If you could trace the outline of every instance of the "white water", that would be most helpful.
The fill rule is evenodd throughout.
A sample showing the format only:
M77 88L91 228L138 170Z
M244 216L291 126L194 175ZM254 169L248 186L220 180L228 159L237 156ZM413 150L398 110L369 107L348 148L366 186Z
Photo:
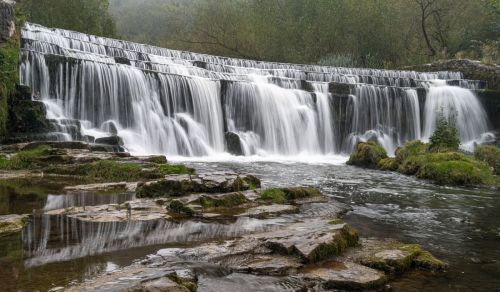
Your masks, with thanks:
M57 138L66 140L83 139L86 135L96 138L117 134L124 139L126 149L135 154L166 154L172 157L205 157L201 160L222 159L234 159L295 161L330 157L333 162L340 155L348 155L358 141L377 140L391 155L401 144L414 139L428 139L434 129L436 113L442 106L447 114L454 108L458 113L458 126L463 147L491 140L486 114L474 94L468 89L443 85L452 82L467 88L479 88L480 82L464 80L459 72L419 72L332 67L263 62L214 56L174 50L98 37L65 30L54 30L28 23L23 30L23 44L20 69L22 83L33 88L34 98L42 100L47 106L47 118L54 120ZM224 137L226 131L238 134L243 154L249 158L228 158ZM331 81L351 85L350 94L333 94L330 90ZM421 102L426 98L417 94L418 87L428 90L425 106Z

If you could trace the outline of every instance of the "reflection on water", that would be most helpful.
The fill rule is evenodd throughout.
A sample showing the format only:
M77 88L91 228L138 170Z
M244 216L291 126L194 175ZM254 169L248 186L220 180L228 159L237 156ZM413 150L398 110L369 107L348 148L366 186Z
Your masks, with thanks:
M361 169L343 165L290 163L285 164L268 162L243 163L227 162L197 162L189 161L188 165L200 170L245 172L255 174L263 178L263 187L299 185L312 185L320 187L326 194L351 207L345 219L364 236L389 237L420 244L448 262L451 269L442 277L432 277L424 272L405 277L392 284L399 291L443 291L496 290L500 285L500 225L499 217L500 199L494 190L439 187L414 178L393 173ZM5 290L43 290L87 278L129 264L133 261L166 246L179 246L179 242L236 236L243 233L273 227L277 220L261 221L250 219L241 219L231 224L202 223L198 222L173 223L165 221L108 223L104 224L78 222L63 216L44 216L36 215L31 223L23 232L22 245L20 236L0 239L0 281L5 284ZM68 207L73 204L82 205L92 205L104 203L120 203L131 198L129 194L99 195L90 192L68 195L52 190L39 200L34 198L35 209ZM303 216L319 216L328 215L329 207L312 205L303 208ZM223 287L252 280L234 275L219 283ZM273 279L269 279L268 287L274 287ZM215 288L206 277L205 284Z

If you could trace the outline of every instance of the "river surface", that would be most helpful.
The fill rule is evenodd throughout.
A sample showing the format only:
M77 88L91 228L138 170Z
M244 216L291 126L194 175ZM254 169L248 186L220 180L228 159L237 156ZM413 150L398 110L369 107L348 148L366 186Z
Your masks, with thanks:
M262 179L263 187L303 185L319 187L325 194L349 206L351 210L345 216L345 221L358 230L362 237L394 238L409 243L418 243L438 257L449 263L450 267L445 273L437 275L417 272L405 276L390 285L397 291L500 291L500 195L496 190L441 187L407 176L395 173L361 169L343 164L341 159L322 164L319 159L313 164L282 161L274 162L244 160L245 162L183 161L200 172L206 171L225 170L258 175ZM145 241L145 246L125 245L92 254L84 251L86 236L93 240L96 233L71 230L71 223L52 223L50 230L44 230L43 218L36 214L34 222L23 231L23 235L0 238L0 287L2 291L33 290L44 290L84 280L130 264L162 248L173 246L177 247L181 244L173 240L165 240L159 245L153 230L149 236L155 240ZM53 195L61 195L62 190L52 185L39 187L34 191L26 191L22 194L11 186L0 187L0 214L13 213L30 213L35 209L47 208L47 198L52 195L51 203L65 205L98 204L124 201L130 199L130 194L80 194L55 200ZM50 233L42 248L59 255L67 248L77 246L66 260L54 261L55 257L42 257L34 251L32 244L39 245L43 236ZM254 226L249 222L237 223L243 227ZM112 232L124 232L118 227L114 226ZM33 187L40 185L36 181L31 183ZM70 233L78 236L61 236ZM17 185L26 185L18 180Z

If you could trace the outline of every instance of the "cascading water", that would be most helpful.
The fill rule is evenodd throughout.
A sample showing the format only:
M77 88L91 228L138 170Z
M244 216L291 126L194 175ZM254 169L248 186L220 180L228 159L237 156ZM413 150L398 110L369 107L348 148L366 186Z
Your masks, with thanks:
M470 89L479 89L485 84L472 80L464 80L460 72L422 72L348 68L264 62L222 57L172 50L58 29L49 29L29 22L23 29L20 74L21 82L33 88L33 98L42 100L47 106L47 117L54 121L54 138L62 140L87 140L117 134L122 138L127 149L136 154L166 154L170 156L215 156L228 150L226 138L228 133L238 137L242 155L281 156L349 154L357 142L373 139L382 144L390 154L400 145L411 139L427 139L432 133L437 112L443 107L447 113L453 108L458 111L459 121L458 126L463 146L489 137L486 114ZM437 78L442 83L456 86L435 86ZM338 88L348 89L339 93Z

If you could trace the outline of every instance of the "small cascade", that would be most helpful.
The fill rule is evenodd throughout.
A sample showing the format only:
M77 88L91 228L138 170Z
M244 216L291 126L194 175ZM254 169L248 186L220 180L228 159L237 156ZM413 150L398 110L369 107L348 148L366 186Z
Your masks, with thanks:
M188 221L177 223L165 220L110 222L87 222L61 215L35 215L32 221L23 231L23 246L25 258L25 265L30 268L50 263L64 261L137 247L168 243L191 242L213 239L229 238L253 232L272 230L279 227L280 219L261 220L243 217L231 224Z
M121 136L127 150L135 154L164 154L172 156L214 156L226 152L243 155L278 156L349 154L358 141L377 140L391 155L401 144L414 139L428 139L434 128L436 111L443 107L448 111L455 108L463 119L458 126L463 144L486 141L495 138L489 132L486 114L471 91L485 87L484 81L464 80L460 72L424 72L336 67L268 62L231 58L174 50L101 37L60 29L51 29L28 22L22 30L23 44L20 61L20 82L33 88L33 98L44 102L47 108L47 116L51 121L54 139L93 141L97 138L113 135ZM231 152L229 144L238 151ZM439 87L436 83L448 85Z
M494 135L488 132L488 120L484 109L475 95L469 90L455 86L451 86L441 83L434 83L435 85L430 87L425 104L425 109L423 131L423 139L427 141L435 130L437 116L441 110L446 119L453 114L456 119L456 126L460 136L460 140L462 145L465 150L473 151L473 147L474 142L480 143L490 142L494 139Z

